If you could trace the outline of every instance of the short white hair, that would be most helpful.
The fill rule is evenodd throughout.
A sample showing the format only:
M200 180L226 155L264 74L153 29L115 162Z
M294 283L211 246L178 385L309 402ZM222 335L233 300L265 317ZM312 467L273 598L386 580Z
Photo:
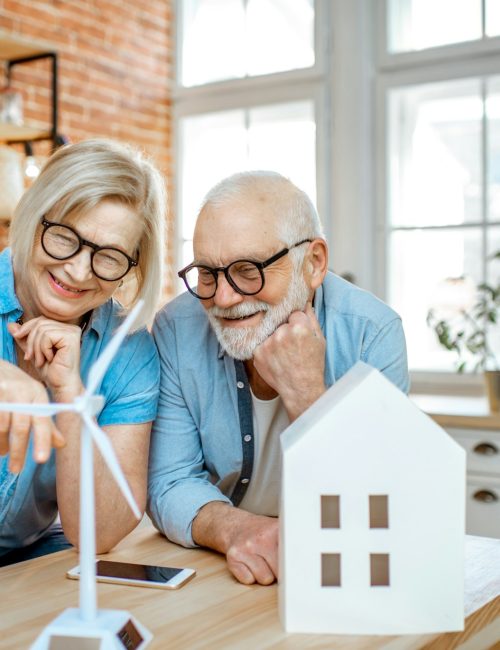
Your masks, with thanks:
M69 214L78 216L84 214L105 200L123 204L134 211L142 222L143 230L138 249L138 263L125 278L126 283L135 281L134 293L126 307L132 307L140 298L145 302L140 321L135 324L135 329L151 321L160 301L163 282L163 269L166 198L163 178L155 166L138 151L129 146L114 141L102 139L92 139L62 147L51 156L38 177L22 197L17 206L12 220L9 236L15 270L29 268L30 258L40 229L42 216L59 223Z
M238 172L217 183L206 195L199 213L205 210L216 209L229 203L238 202L244 203L246 199L251 198L265 197L269 202L276 217L277 235L288 248L305 239L325 238L321 222L316 209L309 196L287 178L276 172L264 170ZM292 248L291 253L295 253Z

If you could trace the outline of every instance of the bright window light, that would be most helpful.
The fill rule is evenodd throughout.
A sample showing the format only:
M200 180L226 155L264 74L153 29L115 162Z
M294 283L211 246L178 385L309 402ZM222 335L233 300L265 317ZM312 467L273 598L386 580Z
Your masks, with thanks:
M182 235L181 266L193 261L192 238L196 217L204 195L218 181L235 172L254 169L264 169L276 171L286 176L307 192L314 202L316 195L316 161L314 109L312 101L302 101L186 117L180 123L181 175L180 208Z
M487 36L495 36L500 35L500 4L499 0L486 0L486 32Z
M439 309L444 279L467 276L475 285L485 279L497 283L500 261L492 261L489 256L500 249L500 77L488 79L453 81L402 88L391 91L389 98L389 177L388 292L389 302L402 316L407 338L410 369L418 370L453 370L455 358L437 343L435 334L425 323L429 308Z
M392 174L390 222L402 226L449 225L480 220L482 207L481 164L481 133L483 104L478 80L428 85L394 92L391 98L391 148Z
M426 48L480 39L482 35L482 7L481 0L415 0L388 0L388 13L389 51L393 52L413 50L421 50ZM498 4L498 0L490 0L491 4Z
M211 0L184 0L178 5L181 12L181 25L182 45L180 81L183 86L194 86L212 82L310 67L314 64L314 0Z

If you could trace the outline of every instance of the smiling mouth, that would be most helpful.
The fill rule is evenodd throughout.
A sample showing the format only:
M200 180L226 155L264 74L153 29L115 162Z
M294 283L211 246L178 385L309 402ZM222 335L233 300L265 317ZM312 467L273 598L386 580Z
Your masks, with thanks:
M77 289L66 285L50 273L49 274L50 276L56 285L69 292L77 294L82 293L87 290L81 289Z
M261 312L258 311L251 314L246 315L242 316L232 317L224 316L220 317L222 320L234 322L245 321L250 319L257 315L257 314Z

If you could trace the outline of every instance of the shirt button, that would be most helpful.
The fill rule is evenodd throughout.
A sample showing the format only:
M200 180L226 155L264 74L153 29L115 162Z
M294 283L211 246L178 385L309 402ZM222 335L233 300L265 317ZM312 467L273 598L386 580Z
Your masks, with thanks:
M240 389L244 388L244 383L242 381L238 381L237 383L237 387Z
M248 434L244 436L244 441L246 442L250 442L252 438L252 436Z
M249 483L249 479L247 478L243 478L241 481L242 484L246 484Z

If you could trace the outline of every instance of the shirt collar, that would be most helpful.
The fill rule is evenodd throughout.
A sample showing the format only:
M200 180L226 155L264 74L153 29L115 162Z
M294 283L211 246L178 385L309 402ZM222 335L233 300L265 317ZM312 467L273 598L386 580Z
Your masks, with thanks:
M91 330L95 331L99 338L102 338L103 334L105 333L110 316L110 310L112 311L113 298L104 304L94 309L90 317L90 321L84 331L83 336L84 336Z
M10 248L7 248L0 253L0 286L4 289L0 293L0 313L5 314L16 312L15 316L18 317L22 314L22 308L16 295L15 291L11 252Z

